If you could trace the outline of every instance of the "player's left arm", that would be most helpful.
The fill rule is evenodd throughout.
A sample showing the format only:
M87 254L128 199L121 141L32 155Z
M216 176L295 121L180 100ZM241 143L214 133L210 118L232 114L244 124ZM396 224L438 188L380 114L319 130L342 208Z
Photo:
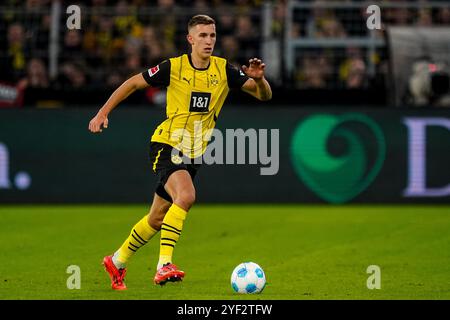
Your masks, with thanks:
M246 82L242 85L241 90L253 96L262 101L266 101L272 99L272 91L270 85L264 76L264 71L265 65L262 60L255 58L249 59L249 66L242 65L242 69L249 78Z

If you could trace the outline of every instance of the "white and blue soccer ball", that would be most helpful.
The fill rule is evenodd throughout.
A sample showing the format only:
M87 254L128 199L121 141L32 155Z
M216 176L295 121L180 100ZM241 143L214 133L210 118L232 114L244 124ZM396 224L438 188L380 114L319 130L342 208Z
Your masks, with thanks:
M233 290L238 293L244 294L248 294L261 293L266 285L266 279L265 274L262 268L257 264L253 262L246 262L238 265L233 271L231 277L231 285Z

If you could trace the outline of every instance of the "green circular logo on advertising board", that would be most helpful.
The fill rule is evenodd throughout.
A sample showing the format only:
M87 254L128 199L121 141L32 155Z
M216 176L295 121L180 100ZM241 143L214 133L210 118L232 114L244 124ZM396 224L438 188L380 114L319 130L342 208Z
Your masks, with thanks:
M356 113L349 113L343 115L319 114L308 117L297 126L292 137L291 146L291 157L294 169L302 181L316 194L321 198L331 203L343 203L349 201L367 188L373 181L381 169L385 158L386 149L384 135L377 123L365 115Z

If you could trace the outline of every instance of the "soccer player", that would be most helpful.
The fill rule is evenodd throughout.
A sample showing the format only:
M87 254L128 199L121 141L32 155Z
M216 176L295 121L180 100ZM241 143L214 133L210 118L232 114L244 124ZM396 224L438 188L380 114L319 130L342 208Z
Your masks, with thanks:
M114 254L103 258L103 264L112 281L112 289L119 290L127 289L124 281L127 263L137 250L147 243L160 230L160 254L154 283L162 285L169 281L173 282L182 280L185 273L177 268L172 259L174 248L183 229L183 224L188 212L195 201L195 190L193 180L200 165L194 160L200 158L206 148L208 131L213 128L230 89L238 88L262 101L271 100L272 94L270 86L264 76L265 63L256 58L249 59L249 66L242 66L242 70L234 67L224 59L212 55L216 40L215 20L205 15L196 15L189 20L187 40L191 46L191 53L168 59L142 73L133 76L116 89L89 124L89 130L95 134L108 127L108 114L123 100L136 90L150 86L167 88L167 119L158 126L151 137L150 148L151 170L157 175L158 181L150 211L132 229L128 237Z

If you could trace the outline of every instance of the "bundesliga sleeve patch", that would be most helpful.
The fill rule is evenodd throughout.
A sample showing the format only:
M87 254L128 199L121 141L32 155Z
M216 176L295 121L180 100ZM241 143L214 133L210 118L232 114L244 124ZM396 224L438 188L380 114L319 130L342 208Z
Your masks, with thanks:
M156 66L151 68L148 71L150 77L154 76L159 70L159 65Z

